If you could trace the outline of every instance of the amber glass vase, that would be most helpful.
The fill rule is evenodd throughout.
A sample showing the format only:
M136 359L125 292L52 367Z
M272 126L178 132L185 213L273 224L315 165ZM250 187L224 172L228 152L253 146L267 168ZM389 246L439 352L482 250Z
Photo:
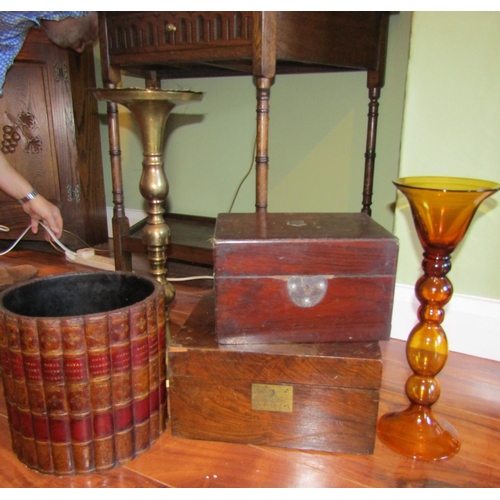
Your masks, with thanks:
M401 454L417 459L430 460L445 459L457 453L460 447L460 440L454 428L442 418L437 418L431 408L440 396L440 387L436 376L444 367L448 354L448 341L441 324L444 318L444 306L450 301L453 290L451 282L446 276L451 268L451 255L465 234L479 205L487 198L500 189L500 184L476 179L446 177L405 177L393 182L408 200L418 237L424 250L422 268L424 273L415 284L415 292L420 304L418 311L418 323L409 334L406 346L407 361L413 373L406 382L405 391L411 404L404 410L388 413L382 416L378 423L377 433L382 442Z

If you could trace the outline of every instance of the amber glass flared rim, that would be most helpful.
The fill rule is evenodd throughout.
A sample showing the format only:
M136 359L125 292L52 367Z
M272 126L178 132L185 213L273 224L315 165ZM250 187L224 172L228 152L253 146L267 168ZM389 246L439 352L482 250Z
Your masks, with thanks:
M500 190L500 184L495 182L472 178L437 176L415 176L411 177L406 177L398 178L392 182L399 187L425 190L429 190L447 192L479 192L496 191Z

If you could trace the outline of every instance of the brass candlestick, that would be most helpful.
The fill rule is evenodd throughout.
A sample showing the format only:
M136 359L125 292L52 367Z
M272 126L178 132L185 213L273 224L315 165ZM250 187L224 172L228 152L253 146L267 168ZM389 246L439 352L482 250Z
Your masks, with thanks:
M163 90L159 89L100 89L94 90L95 97L99 100L115 102L128 108L136 119L141 130L144 159L142 165L143 170L140 182L140 191L147 203L147 222L143 236L143 240L147 247L151 275L164 285L167 303L171 302L175 294L174 287L166 280L167 270L167 247L170 236L170 230L163 217L165 210L164 206L169 190L167 178L164 171L163 152L164 135L166 122L171 111L177 104L183 104L192 101L200 101L203 97L203 93L199 92Z

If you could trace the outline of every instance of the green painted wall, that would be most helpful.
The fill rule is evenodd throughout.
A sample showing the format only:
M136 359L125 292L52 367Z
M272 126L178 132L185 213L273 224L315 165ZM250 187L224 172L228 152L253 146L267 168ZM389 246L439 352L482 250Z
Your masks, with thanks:
M402 140L400 175L436 175L480 178L500 182L500 94L498 90L500 71L498 56L500 49L500 12L414 12L413 19ZM496 193L480 207L462 243L453 254L451 271L449 276L457 293L500 300L500 194ZM401 283L414 284L419 275L422 250L417 241L407 202L400 196L396 213L395 234L400 238L400 252L397 280Z

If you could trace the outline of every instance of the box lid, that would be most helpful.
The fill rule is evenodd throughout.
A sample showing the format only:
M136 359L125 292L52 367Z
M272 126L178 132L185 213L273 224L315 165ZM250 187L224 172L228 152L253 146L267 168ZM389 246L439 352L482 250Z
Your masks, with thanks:
M398 247L398 239L364 213L245 213L241 214L219 214L216 224L214 239L214 268L217 277L258 275L259 276L300 274L387 275L395 275Z
M168 353L169 359L168 363L169 377L207 377L221 381L225 379L244 379L252 383L281 384L301 384L322 386L372 389L379 390L381 381L382 361L379 342L348 342L268 344L222 345L217 343L215 331L215 299L213 295L207 295L201 299L184 325L179 331L173 334Z

